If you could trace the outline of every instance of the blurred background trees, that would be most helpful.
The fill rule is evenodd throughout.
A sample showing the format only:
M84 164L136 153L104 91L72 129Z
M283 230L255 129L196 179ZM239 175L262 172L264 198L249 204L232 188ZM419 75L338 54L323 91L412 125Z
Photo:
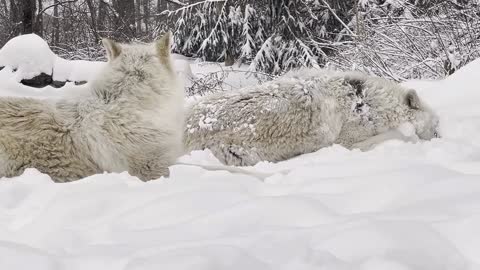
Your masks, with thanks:
M411 78L438 78L454 72L460 67L479 56L480 16L479 1L457 0L0 0L0 46L16 35L27 33L35 33L45 39L57 54L70 59L104 59L100 43L101 37L109 37L120 41L135 40L147 42L155 39L169 29L175 34L173 50L177 53L210 61L224 62L226 66L243 64L248 65L252 71L280 74L290 69L304 66L313 67L332 67L342 69L357 69L388 77L398 81Z

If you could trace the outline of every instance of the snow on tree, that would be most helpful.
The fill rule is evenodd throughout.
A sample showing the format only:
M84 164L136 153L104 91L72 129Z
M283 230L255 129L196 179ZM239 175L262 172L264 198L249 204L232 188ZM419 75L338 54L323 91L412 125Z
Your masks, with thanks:
M480 56L479 45L480 25L479 20L480 8L478 2L464 1L441 1L385 0L381 1L373 0L359 0L358 13L353 16L349 24L356 33L355 37L346 33L338 39L333 53L329 54L329 65L342 69L360 69L364 71L399 81L415 78L440 78L453 73L459 68Z
M237 1L227 0L223 1L213 0L207 0L182 7L172 14L179 14L175 28L175 50L180 53L191 56L199 57L209 61L221 61L232 62L231 58L244 62L250 62L250 70L255 71L262 71L276 74L284 72L290 69L304 66L309 67L318 67L326 60L322 45L324 39L333 32L338 31L331 21L339 19L326 15L329 11L326 5L317 0L285 0L251 1L245 0Z

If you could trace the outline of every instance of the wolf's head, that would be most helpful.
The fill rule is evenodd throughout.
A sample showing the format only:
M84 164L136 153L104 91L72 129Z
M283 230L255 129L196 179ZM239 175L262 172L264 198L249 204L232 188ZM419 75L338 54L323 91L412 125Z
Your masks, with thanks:
M408 107L408 118L414 126L418 137L424 140L428 140L440 137L439 130L439 118L431 108L420 99L415 90L411 89L406 89L394 82L381 78L369 76L365 74L356 72L348 72L344 75L345 82L352 86L355 91L355 96L363 98L364 92L369 90L375 94L369 96L378 97L380 98L376 99L382 102L380 104L376 104L373 106L385 106L388 101L383 98L382 90L387 90L396 94L392 96L398 97L400 102ZM391 104L397 104L396 102ZM356 105L362 105L362 103Z
M172 66L170 58L170 53L171 33L168 32L157 41L152 44L121 44L106 38L102 40L102 42L106 50L109 64L113 67L125 69L127 71L133 71L153 69L163 69L168 71L172 71Z
M123 94L134 95L141 97L150 95L146 92L153 92L161 94L172 89L172 82L176 78L171 59L170 50L171 34L167 33L156 42L149 44L121 44L108 39L103 39L102 41L107 53L108 62L102 74L99 75L95 81L95 91L108 102Z
M439 120L438 116L434 113L432 109L422 102L414 89L410 89L406 91L404 101L411 110L413 116L412 123L416 129L416 133L420 139L427 140L440 137L439 128Z

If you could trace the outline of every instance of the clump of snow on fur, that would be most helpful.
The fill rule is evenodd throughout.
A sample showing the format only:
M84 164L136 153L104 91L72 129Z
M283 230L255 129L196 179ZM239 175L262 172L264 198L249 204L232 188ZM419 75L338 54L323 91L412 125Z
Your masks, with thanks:
M218 121L217 119L203 116L199 121L199 127L202 129L207 129L211 130L212 128L212 124Z

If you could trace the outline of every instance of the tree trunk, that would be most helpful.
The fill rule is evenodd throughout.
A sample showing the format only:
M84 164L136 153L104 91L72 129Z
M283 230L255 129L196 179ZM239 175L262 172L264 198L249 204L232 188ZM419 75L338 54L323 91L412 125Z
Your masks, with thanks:
M225 31L228 33L224 33L228 36L226 36L225 51L225 57L224 62L225 66L233 66L235 61L234 48L236 44L233 44L233 41L234 37L232 36L234 29L232 29L230 33L230 31ZM231 2L227 2L221 4L225 6L221 8L219 14L222 12L222 8L224 9L225 15L227 18L232 10L232 7ZM233 25L232 28L234 27Z
M36 0L22 0L22 32L23 34L27 34L34 33L34 29L36 5Z
M59 25L59 20L58 15L59 17L58 8L59 0L54 0L54 10L53 26L53 42L55 46L58 46L59 42L59 30L60 32Z
M100 35L104 36L103 31L105 31L105 23L107 8L107 4L103 1L105 0L99 0L98 12L97 21L97 27L100 34Z
M159 13L163 11L168 9L167 2L166 0L158 0L157 5L157 12Z
M16 36L21 33L21 27L20 29L21 21L21 11L20 6L21 8L21 3L16 2L12 0L10 0L10 16L13 27L12 36Z
M37 10L37 9L34 10L35 18L34 25L33 27L34 33L38 34L39 36L43 37L43 14L36 14ZM38 0L38 9L39 13L43 8L43 5L42 0Z
M117 38L122 40L134 38L136 36L135 31L135 0L118 0L114 2L114 7L118 13L118 17L116 21L117 28L115 32L117 34Z
M143 0L143 19L145 27L146 34L148 35L149 33L149 29L150 29L149 25L150 15L150 0Z
M142 0L135 0L135 13L136 27L136 31L137 35L141 35L142 31L142 14L141 10L142 6Z
M157 16L155 16L156 18L156 22L159 23L165 20L166 16L159 16L160 13L168 9L166 0L158 0L156 10Z
M8 10L8 6L6 0L1 0L2 7L4 15L7 16L9 11Z
M98 43L99 39L96 23L96 12L93 0L86 0L87 5L89 10L90 16L90 22L91 20L90 27L91 29L95 39L95 43Z
M233 66L235 62L234 56L231 54L229 49L227 49L225 55L225 63L224 61L225 66Z

